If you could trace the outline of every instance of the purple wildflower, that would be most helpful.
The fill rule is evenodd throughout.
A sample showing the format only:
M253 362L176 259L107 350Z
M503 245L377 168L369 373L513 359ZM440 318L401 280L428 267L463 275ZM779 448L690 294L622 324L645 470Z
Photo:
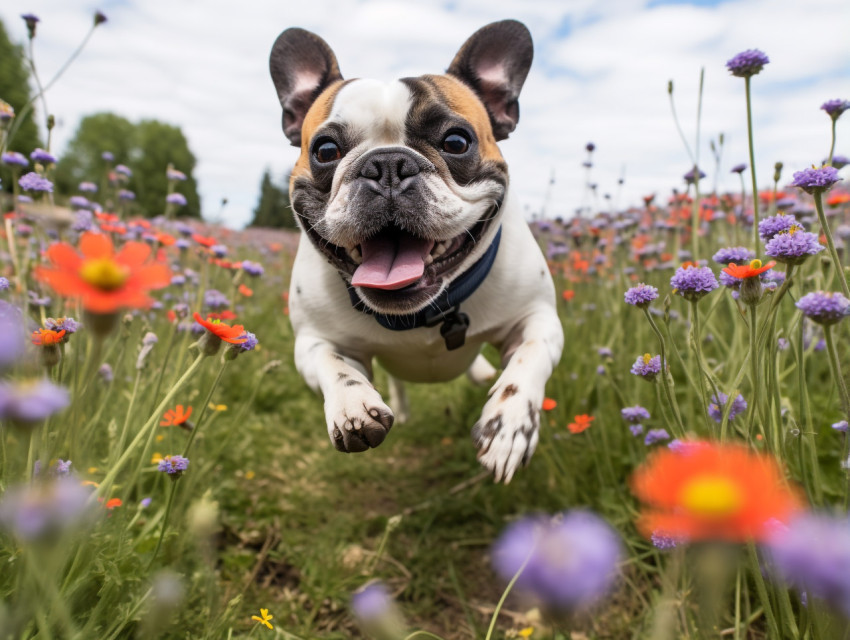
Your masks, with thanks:
M96 184L92 182L81 182L78 186L78 190L82 192L95 193L99 190Z
M185 196L180 193L175 192L166 196L166 203L173 204L179 206L184 206L187 204L187 200Z
M109 162L115 161L114 160L114 154L109 151L106 151L102 152L101 157L104 161Z
M737 165L736 165L732 168L730 172L734 173L741 174L747 169L748 165L746 163L742 163Z
M687 184L691 184L695 183L697 179L701 180L701 179L706 177L705 173L698 169L695 168L690 170L684 174L683 178Z
M18 152L11 151L3 153L0 157L0 160L3 164L24 167L28 167L29 162L25 156Z
M119 200L131 201L136 199L136 195L133 191L125 189L121 189L118 193Z
M77 480L71 477L59 477L54 480L27 484L9 488L0 500L0 527L8 531L20 540L29 542L54 538L62 533L91 521L95 516L90 499L92 488L81 485Z
M767 217L760 221L759 226L759 235L764 241L768 241L778 233L789 231L791 228L799 226L797 220L793 215L787 214L778 214L778 215Z
M825 192L831 188L835 183L841 179L838 175L838 170L831 166L826 166L819 168L814 167L793 173L793 178L792 185L802 189L810 194Z
M727 394L720 392L719 397L713 394L708 407L708 412L711 418L717 423L721 423L724 410L729 397ZM729 421L732 421L737 416L745 411L748 406L746 400L739 393L730 406Z
M846 166L850 163L850 158L846 156L835 154L832 159L831 165L837 170L839 170Z
M47 318L45 322L45 328L55 331L60 331L64 330L67 334L72 334L76 332L81 328L81 324L71 317L62 317L57 319L53 318Z
M797 301L796 305L803 313L807 317L819 324L830 325L837 323L850 313L850 301L840 293L819 291L807 294Z
M221 292L215 289L209 289L204 292L204 305L209 308L214 309L225 308L229 306L230 302L226 296Z
M112 382L114 378L113 368L107 363L103 363L99 368L98 373L101 378L103 382L107 383L107 384Z
M57 386L46 379L41 379L28 382L17 381L13 382L7 381L0 382L0 419L5 419L19 424L30 425L40 422L52 414L65 408L70 404L70 396L66 388Z
M850 564L850 521L845 517L832 517L820 514L804 514L791 521L787 528L777 528L771 535L766 545L774 568L779 578L812 595L822 598L846 616L850 616L850 573L847 569Z
M393 610L395 605L391 593L385 584L379 581L374 581L363 587L353 594L351 598L351 606L355 615L361 622L368 621L375 621L381 619Z
M848 420L842 420L831 425L832 429L839 432L846 433L848 432Z
M644 428L642 424L634 424L629 426L629 430L634 437L637 437L643 434Z
M152 501L152 497L147 497L142 499L139 503L140 508L145 509L149 507Z
M72 460L66 460L58 459L55 464L53 471L56 476L69 476L71 472Z
M227 245L217 244L210 247L210 250L216 257L221 258L226 257L228 250Z
M93 225L93 216L91 212L87 210L80 210L75 212L75 220L72 224L72 230L79 232L87 231L91 229Z
M37 23L41 20L33 14L22 14L21 17L25 22L28 30L28 35L29 39L35 38Z
M242 343L233 345L240 351L243 352L253 351L258 344L258 340L255 335L251 332L246 332L239 337L242 338L246 338L246 341Z
M647 446L650 446L659 442L662 442L670 439L670 436L666 429L662 428L648 430L643 443Z
M600 517L588 511L575 510L554 517L542 516L526 517L510 525L494 544L492 555L495 570L505 580L509 580L525 565L515 584L517 588L536 597L550 608L561 611L570 611L588 606L598 600L610 590L617 576L617 566L623 554L618 534Z
M647 409L639 405L634 406L621 409L621 415L624 420L630 423L638 423L642 420L650 420L650 414Z
M70 197L69 202L72 208L77 209L88 209L91 205L90 201L84 196L75 195Z
M660 531L653 531L650 537L652 544L658 549L664 551L672 549L678 546L682 541L681 539L674 537Z
M264 274L264 270L263 266L259 263L248 260L243 260L241 264L243 270L249 275L253 277L258 277Z
M730 263L740 265L745 265L755 258L755 253L746 247L726 247L719 250L713 255L712 259L717 263L726 266Z
M726 65L729 70L734 76L747 78L759 73L765 65L769 63L769 57L763 52L757 49L750 49L739 53L727 61Z
M115 167L115 172L124 176L128 177L132 177L132 171L126 165L120 164Z
M609 358L613 358L613 353L610 348L606 347L600 347L596 350L599 357L604 359Z
M827 101L820 106L820 109L825 111L833 120L837 120L846 110L850 109L850 101L839 99L833 99Z
M779 262L795 265L801 264L809 257L823 251L825 247L821 245L816 234L804 231L801 226L795 225L788 230L778 233L765 244L765 253Z
M30 157L34 162L38 162L44 164L54 164L57 162L57 158L53 155L46 151L40 148L36 148L32 153L31 151Z
M648 352L642 356L638 356L635 362L631 368L631 373L640 376L649 381L653 381L661 370L661 359L660 355L652 357Z
M174 455L172 456L165 456L158 464L158 470L167 474L174 478L180 477L188 467L190 460L180 455Z
M10 286L9 280L7 278L0 276L0 292L8 290Z
M175 181L184 181L187 179L186 174L178 170L171 168L167 168L166 172L166 176L168 180Z
M712 270L707 267L690 267L681 267L675 272L670 281L670 285L674 288L674 292L680 295L690 301L696 301L719 286L716 278Z
M627 290L624 296L626 303L642 308L646 308L650 303L658 297L658 288L640 282L638 285Z
M53 183L47 179L34 172L29 172L21 177L18 181L19 186L23 189L28 191L49 192L53 192Z
M188 249L191 245L190 241L184 238L179 238L175 243L175 245L179 250L184 251Z

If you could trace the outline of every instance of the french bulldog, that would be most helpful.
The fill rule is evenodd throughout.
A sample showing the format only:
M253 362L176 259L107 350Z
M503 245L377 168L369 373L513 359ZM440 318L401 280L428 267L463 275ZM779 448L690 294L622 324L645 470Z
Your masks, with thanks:
M513 131L519 119L518 97L532 63L533 44L526 26L510 19L482 27L459 50L445 73L385 81L343 78L334 53L321 37L300 28L287 29L275 40L270 57L270 71L282 109L283 134L301 151L290 178L291 205L302 232L292 273L289 306L295 337L295 366L307 383L322 395L328 432L333 445L342 452L360 452L381 444L396 419L404 421L409 412L402 382L448 381L465 372L479 385L494 380L497 370L479 353L486 342L499 349L503 367L471 432L480 462L500 481L509 482L520 465L527 465L536 447L544 386L561 356L564 332L556 311L555 288L545 260L510 189L508 168L497 144ZM389 373L390 409L372 383L373 359Z

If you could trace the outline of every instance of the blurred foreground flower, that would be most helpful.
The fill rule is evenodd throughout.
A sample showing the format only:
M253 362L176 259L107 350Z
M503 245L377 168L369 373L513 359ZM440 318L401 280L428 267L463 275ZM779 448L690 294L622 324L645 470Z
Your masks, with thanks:
M509 526L494 544L492 556L496 572L505 580L509 580L524 566L515 584L518 589L536 598L549 608L559 612L569 612L592 605L608 592L616 580L622 549L618 534L600 517L588 511L572 511L554 516L537 516L527 517Z
M404 624L397 606L389 590L385 584L379 581L375 581L366 585L353 594L351 598L351 608L359 624L366 633L382 639L393 640L404 637Z
M0 382L0 419L7 420L19 425L30 426L40 422L49 416L66 407L70 404L70 396L68 390L56 385L45 378L28 381L8 381Z
M633 493L646 504L638 523L639 528L648 538L654 531L662 531L671 536L694 540L724 540L738 542L750 539L762 540L768 532L769 521L785 522L802 507L796 493L789 487L777 462L771 457L754 452L742 445L695 442L681 452L659 449L634 474L631 481Z
M79 481L69 476L60 476L54 480L46 482L40 482L8 488L0 500L0 526L20 540L31 541L53 538L94 519L94 513L88 501L93 488L81 485Z

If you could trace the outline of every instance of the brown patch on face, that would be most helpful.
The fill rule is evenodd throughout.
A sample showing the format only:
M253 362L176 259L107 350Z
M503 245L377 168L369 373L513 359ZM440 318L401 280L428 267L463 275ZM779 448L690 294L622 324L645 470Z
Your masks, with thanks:
M340 90L349 81L338 80L327 87L315 100L305 116L301 132L301 153L290 176L290 187L295 178L302 176L311 176L309 150L313 134L320 125L328 119L336 96Z
M471 124L475 130L479 144L479 152L482 160L490 160L503 163L503 157L496 143L488 113L478 97L468 86L459 80L449 75L427 75L423 76L437 87L450 109L458 114Z
M501 401L505 401L509 398L515 395L518 391L518 387L514 384L510 384L506 386L501 395Z

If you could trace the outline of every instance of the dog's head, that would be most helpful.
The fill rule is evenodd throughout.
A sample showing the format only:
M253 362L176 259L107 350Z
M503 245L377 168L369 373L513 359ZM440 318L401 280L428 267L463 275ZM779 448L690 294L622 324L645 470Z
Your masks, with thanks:
M495 234L508 182L508 168L495 142L507 138L519 119L518 97L532 61L533 49L529 31L518 21L502 21L480 28L460 49L445 74L405 78L387 83L368 79L343 80L333 50L317 35L294 27L283 32L274 44L269 66L283 111L283 133L302 151L292 173L290 185L292 207L304 232L374 311L395 315L421 310L452 281L482 257Z

